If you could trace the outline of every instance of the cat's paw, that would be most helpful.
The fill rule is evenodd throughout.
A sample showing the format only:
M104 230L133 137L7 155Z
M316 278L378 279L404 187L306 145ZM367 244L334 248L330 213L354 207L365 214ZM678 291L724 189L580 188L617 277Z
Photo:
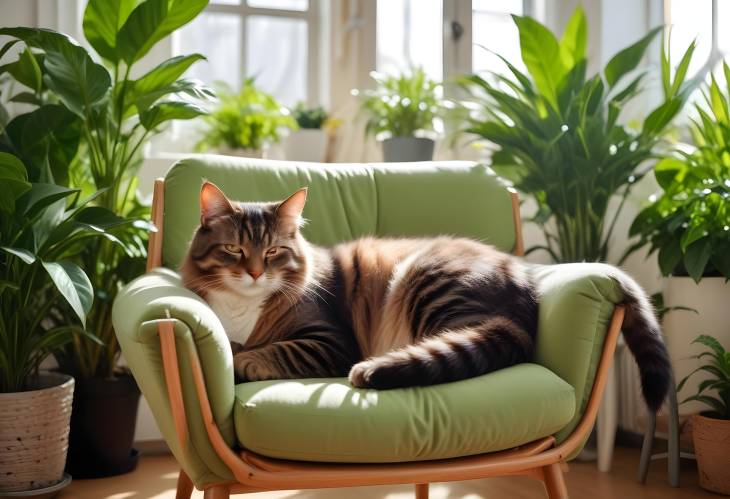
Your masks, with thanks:
M234 370L237 381L259 381L270 378L267 377L267 371L255 356L250 355L245 352L234 355Z
M366 360L358 363L353 366L350 371L348 377L351 385L356 388L374 388L373 383L373 376L376 366L374 362Z

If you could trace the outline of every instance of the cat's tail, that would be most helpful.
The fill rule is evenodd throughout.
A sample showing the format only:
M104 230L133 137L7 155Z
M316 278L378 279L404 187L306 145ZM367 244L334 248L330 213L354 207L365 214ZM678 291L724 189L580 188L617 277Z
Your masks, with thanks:
M492 316L473 326L447 331L423 339L418 342L387 353L377 357L373 357L354 365L349 374L349 380L353 386L360 388L388 389L417 386L426 386L465 379L481 375L522 362L528 362L532 357L534 341L531 335L515 322L505 316Z
M608 267L611 276L619 283L624 298L621 303L626 311L622 327L623 336L629 349L637 362L640 374L643 396L650 410L656 412L661 406L665 399L673 381L671 364L658 321L653 308L644 290L628 275L616 268Z

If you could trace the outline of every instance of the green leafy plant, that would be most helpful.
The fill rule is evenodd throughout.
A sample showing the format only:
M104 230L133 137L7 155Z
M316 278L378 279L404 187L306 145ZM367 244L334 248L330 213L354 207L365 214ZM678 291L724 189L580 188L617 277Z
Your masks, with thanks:
M305 103L299 102L291 111L292 115L300 129L321 129L328 119L328 115L324 108L320 106L316 107L307 107Z
M79 190L45 182L29 181L28 169L18 158L6 152L0 152L0 392L14 392L26 390L44 358L70 343L84 341L100 342L96 337L87 333L84 326L92 305L93 293L92 285L83 269L74 261L86 244L100 238L115 239L106 229L126 222L108 210L90 205L95 196L77 202ZM56 325L50 325L47 317L67 308L73 318Z
M630 234L640 238L634 248L649 245L650 253L657 252L659 265L663 275L689 275L697 282L704 276L721 275L730 280L730 119L729 115L730 99L721 89L716 79L713 75L709 84L702 92L704 103L695 104L697 117L691 121L690 130L696 149L692 152L676 151L673 157L664 158L654 166L654 174L662 192L652 197L653 202L641 211L632 224ZM730 91L730 67L724 62L723 67L727 87Z
M260 90L256 87L254 78L248 78L244 82L240 91L236 93L223 84L218 90L219 104L204 118L209 126L195 148L202 151L224 147L232 149L249 149L258 150L267 145L280 142L281 134L285 129L296 129L296 122L287 109L280 104L273 96Z
M468 126L462 132L475 135L493 144L492 166L499 173L512 181L519 190L533 197L539 206L533 220L542 227L547 245L530 248L546 250L558 262L605 260L612 235L624 204L634 184L645 172L638 169L643 162L656 156L657 148L671 121L679 112L694 85L685 79L695 45L689 45L672 78L668 53L662 44L662 74L663 100L636 129L620 123L621 112L641 92L647 71L635 71L649 46L662 29L656 28L632 45L617 53L598 74L586 77L587 24L583 9L577 8L559 41L547 28L532 18L512 16L519 31L522 60L528 73L521 72L512 62L502 59L512 75L492 74L486 77L474 74L463 78L462 83L470 94ZM622 200L610 221L608 215L609 201L617 193Z
M57 356L62 369L78 377L111 377L114 373L119 352L111 321L111 305L121 286L144 270L149 208L137 198L137 174L141 161L141 147L170 120L190 119L206 113L197 101L211 99L212 91L197 81L181 78L190 65L205 58L199 54L172 57L135 79L130 76L138 62L161 40L194 18L207 5L207 0L89 0L83 18L83 31L89 45L97 52L104 63L97 63L89 52L68 36L51 30L25 27L1 28L0 34L13 38L0 51L4 53L17 42L26 45L17 60L0 68L24 89L9 99L30 104L35 108L8 122L2 148L20 157L30 173L46 172L48 181L79 188L84 195L96 194L89 208L103 208L132 223L121 224L112 231L116 241L104 238L88 241L77 260L87 273L96 293L95 300L86 322L86 330L100 339L102 344L90 341L73 342Z
M716 338L708 335L701 335L693 341L693 344L702 344L710 349L694 357L698 359L708 358L707 362L693 371L680 382L677 388L678 392L682 390L688 380L695 374L699 372L705 372L712 376L700 383L696 394L685 399L682 403L690 401L699 401L711 408L706 414L707 416L730 421L730 352L726 351ZM714 390L716 394L712 395L708 394L707 390Z
M415 68L396 77L371 71L371 76L376 84L376 89L361 91L361 109L367 117L366 133L378 137L413 137L419 132L433 130L436 120L442 112L442 89L440 84L428 78L423 68Z

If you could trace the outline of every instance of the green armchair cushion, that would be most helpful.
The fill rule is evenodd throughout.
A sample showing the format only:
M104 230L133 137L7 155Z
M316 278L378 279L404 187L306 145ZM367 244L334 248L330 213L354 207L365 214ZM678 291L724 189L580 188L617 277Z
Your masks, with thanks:
M436 386L380 391L351 388L346 378L268 381L236 385L235 421L238 440L243 447L266 456L306 461L375 463L429 460L471 455L511 448L556 433L572 419L575 409L575 393L573 387L544 367L534 364L522 364L477 378Z
M511 198L502 181L483 165L462 161L392 164L329 164L299 163L206 155L201 155L178 161L165 178L165 210L163 240L163 264L169 268L178 268L200 219L197 201L203 178L216 183L232 199L251 201L269 201L283 199L301 187L309 186L309 194L304 216L309 222L304 230L305 236L314 244L329 245L367 235L390 236L415 236L453 234L484 240L506 251L511 251L515 243Z

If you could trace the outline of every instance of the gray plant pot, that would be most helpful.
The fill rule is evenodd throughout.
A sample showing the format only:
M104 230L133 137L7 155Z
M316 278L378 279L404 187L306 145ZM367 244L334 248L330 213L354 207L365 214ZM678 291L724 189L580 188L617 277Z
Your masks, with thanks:
M433 159L434 145L434 141L428 138L412 137L393 137L382 141L384 162L401 162L430 161Z

